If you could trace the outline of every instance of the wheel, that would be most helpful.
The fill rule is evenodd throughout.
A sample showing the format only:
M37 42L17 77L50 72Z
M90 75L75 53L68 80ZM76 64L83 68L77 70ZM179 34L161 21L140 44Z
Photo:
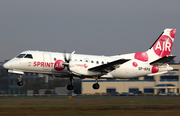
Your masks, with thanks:
M21 81L17 83L19 84L17 85L22 86L23 84L23 82Z
M67 88L69 90L73 90L74 88L74 86L72 85L68 85Z
M98 83L94 83L96 84L93 84L93 89L99 89L100 85Z

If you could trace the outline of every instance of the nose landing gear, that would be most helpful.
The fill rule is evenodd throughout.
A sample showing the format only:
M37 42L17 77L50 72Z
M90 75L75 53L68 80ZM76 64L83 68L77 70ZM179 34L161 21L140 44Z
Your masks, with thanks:
M22 82L23 75L20 75L19 79L18 77L18 83L16 83L20 86L24 85L23 84L23 80Z

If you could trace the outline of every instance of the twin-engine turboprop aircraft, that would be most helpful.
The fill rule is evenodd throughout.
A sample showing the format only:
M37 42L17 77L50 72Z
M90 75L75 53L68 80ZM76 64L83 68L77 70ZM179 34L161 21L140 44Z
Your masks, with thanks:
M73 90L74 88L72 81L74 77L78 77L83 79L86 78L93 78L97 81L93 86L94 89L99 89L98 79L105 79L109 78L116 79L127 79L132 78L149 75L154 75L164 73L170 70L174 69L167 64L176 56L171 55L171 50L173 45L176 29L165 29L164 31L154 43L147 51L120 55L112 56L102 56L88 55L74 54L75 52L70 53L72 54L62 53L49 52L37 51L25 51L21 53L17 56L4 64L4 68L8 69L8 73L15 73L20 74L20 78L18 78L18 85L22 86L23 84L22 79L24 72L42 73L54 76L60 75L60 77L69 77L71 83L67 87L68 90Z

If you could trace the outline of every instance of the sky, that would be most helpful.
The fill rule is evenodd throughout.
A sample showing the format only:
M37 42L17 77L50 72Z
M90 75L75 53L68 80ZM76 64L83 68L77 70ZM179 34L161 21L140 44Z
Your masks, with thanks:
M177 56L174 62L180 62L180 14L180 0L151 0L147 1L143 0L0 0L0 61L11 59L23 51L28 50L50 51L55 52L68 52L77 51L74 53L81 54L104 55L108 56L127 53L140 52L147 51L165 28L173 28L177 29L175 38L175 42L172 50L172 54Z

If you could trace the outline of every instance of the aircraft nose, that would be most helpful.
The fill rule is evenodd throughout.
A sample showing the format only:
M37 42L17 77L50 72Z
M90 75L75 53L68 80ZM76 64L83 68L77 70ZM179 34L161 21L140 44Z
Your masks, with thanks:
M7 62L2 66L6 69L10 69L11 65L9 62Z

